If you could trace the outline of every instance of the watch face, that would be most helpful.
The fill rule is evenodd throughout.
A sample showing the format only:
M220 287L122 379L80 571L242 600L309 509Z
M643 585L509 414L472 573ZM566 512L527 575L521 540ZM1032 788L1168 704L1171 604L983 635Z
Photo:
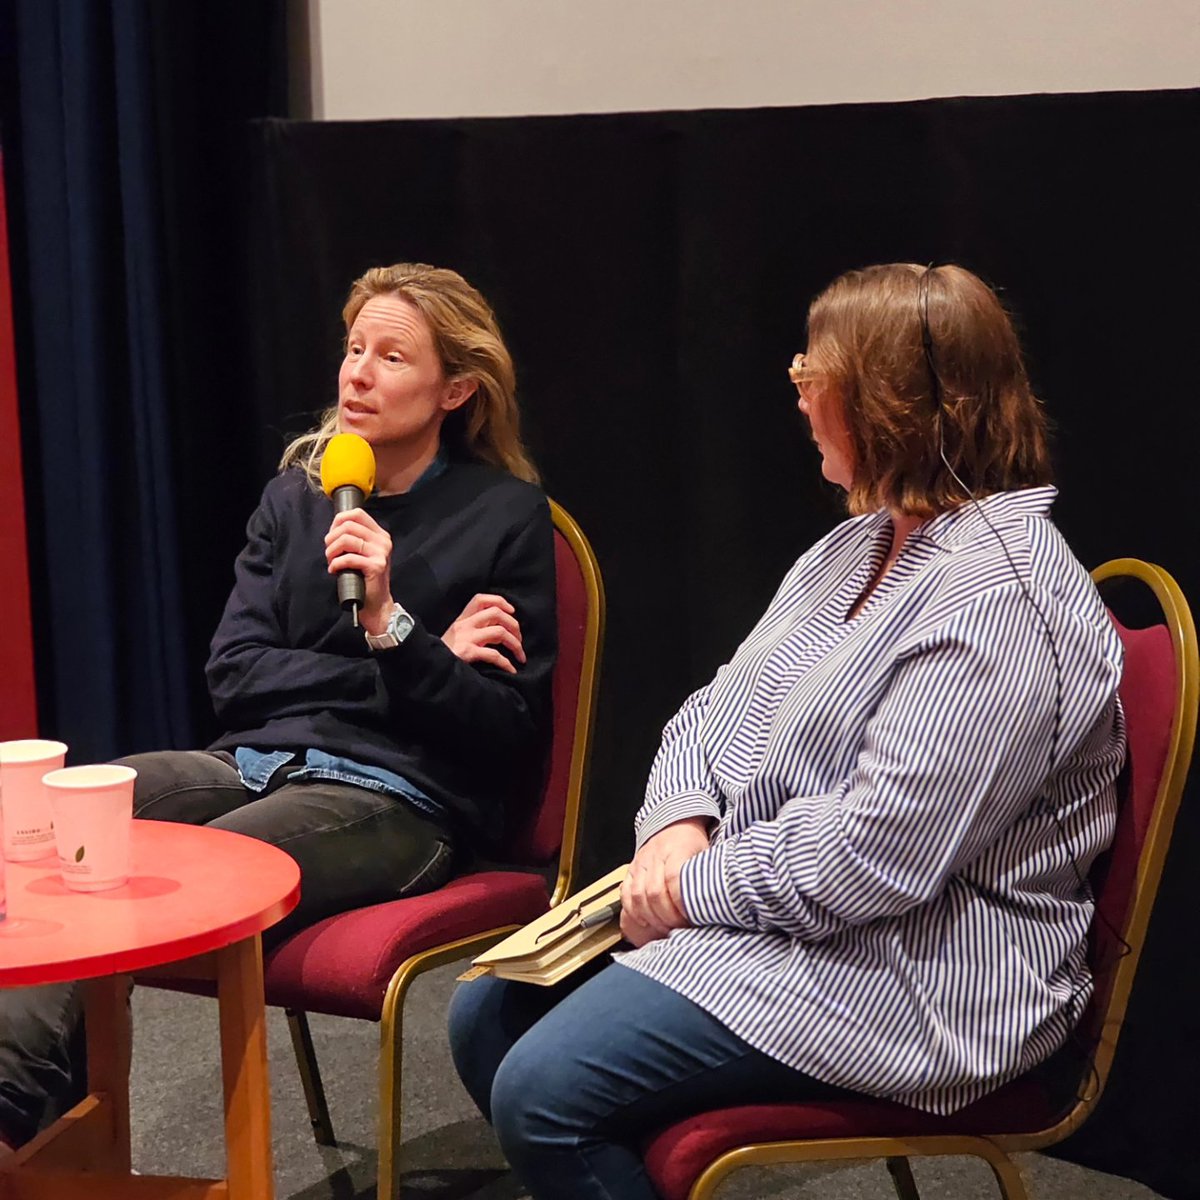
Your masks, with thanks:
M368 645L373 649L386 649L399 644L410 634L415 626L414 619L397 604L395 609L390 617L383 633L378 635L366 634Z

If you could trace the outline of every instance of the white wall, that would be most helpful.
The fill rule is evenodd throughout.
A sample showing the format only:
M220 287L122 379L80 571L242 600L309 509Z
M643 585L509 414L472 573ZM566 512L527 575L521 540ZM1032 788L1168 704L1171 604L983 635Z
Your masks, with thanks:
M1200 4L1193 0L823 0L462 0L309 0L313 117L339 119L576 113L903 100L937 96L1175 88L1200 86Z

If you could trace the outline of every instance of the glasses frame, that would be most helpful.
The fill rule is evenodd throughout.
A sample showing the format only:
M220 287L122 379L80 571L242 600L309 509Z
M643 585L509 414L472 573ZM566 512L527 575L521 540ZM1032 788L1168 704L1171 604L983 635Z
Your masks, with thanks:
M788 369L788 377L798 390L828 377L826 372L818 371L809 364L809 356L802 352L795 355Z

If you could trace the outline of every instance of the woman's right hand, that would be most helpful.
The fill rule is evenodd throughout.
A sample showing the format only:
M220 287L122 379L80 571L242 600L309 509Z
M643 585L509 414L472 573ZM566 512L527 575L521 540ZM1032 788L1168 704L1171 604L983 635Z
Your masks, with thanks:
M331 575L344 570L357 570L363 574L365 597L359 613L359 621L364 632L380 635L385 629L394 604L390 589L392 542L390 534L364 509L357 508L335 514L324 540L328 569Z
M516 667L496 646L506 646L520 664L526 661L519 624L515 618L513 606L501 596L492 594L476 594L442 637L443 642L464 662L486 662L510 673L516 673Z
M623 936L635 946L667 936L672 929L691 925L683 909L679 886L680 871L686 861L709 848L709 819L701 817L692 817L675 822L649 838L635 855L621 889L621 928Z

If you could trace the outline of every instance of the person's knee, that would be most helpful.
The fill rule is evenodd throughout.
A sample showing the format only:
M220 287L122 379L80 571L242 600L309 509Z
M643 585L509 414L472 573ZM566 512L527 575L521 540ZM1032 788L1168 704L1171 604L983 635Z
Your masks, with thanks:
M483 978L459 986L452 995L448 1013L449 1044L455 1069L468 1093L486 1119L491 1120L490 1098L496 1066L506 1047L494 1047L498 1026L499 980Z
M558 1044L557 1039L538 1038L536 1027L510 1050L495 1073L490 1096L491 1122L507 1160L515 1167L546 1155L574 1154L580 1145L594 1138L603 1122L606 1100L602 1070L598 1076L569 1046Z
M517 1168L532 1155L544 1150L561 1134L552 1121L553 1101L547 1090L545 1066L539 1053L522 1041L502 1061L492 1080L489 1102L490 1118L497 1139L508 1162Z
M536 1027L514 1042L505 1034L504 1001L513 984L493 978L483 978L459 986L451 997L448 1018L450 1048L455 1067L468 1093L492 1126L510 1164L525 1161L527 1148L541 1145L553 1135L545 1126L545 1063Z
M134 815L143 818L168 820L200 824L240 802L244 791L235 767L216 755L203 751L156 751L136 754L113 761L131 767L138 773L134 785Z
M167 750L137 753L112 760L115 765L129 766L137 771L139 781L156 781L160 779L173 782L181 777L194 773L197 763L217 761L205 752Z

